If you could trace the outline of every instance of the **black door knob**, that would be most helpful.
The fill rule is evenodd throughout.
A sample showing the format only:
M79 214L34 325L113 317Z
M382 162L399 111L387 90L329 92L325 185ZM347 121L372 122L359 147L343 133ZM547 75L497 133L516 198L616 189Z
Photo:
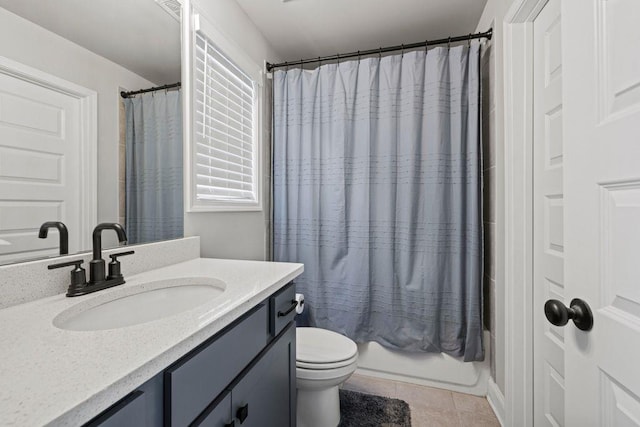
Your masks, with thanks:
M565 326L568 322L570 318L574 323L580 330L587 331L591 330L593 326L593 316L590 308L588 304L582 300L576 298L571 301L570 308L567 308L561 301L553 299L547 301L544 306L545 316L549 322L557 326Z

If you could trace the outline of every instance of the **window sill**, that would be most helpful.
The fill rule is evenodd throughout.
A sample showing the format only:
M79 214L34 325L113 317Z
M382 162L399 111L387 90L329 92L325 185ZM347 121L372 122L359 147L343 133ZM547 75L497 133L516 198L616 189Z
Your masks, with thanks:
M243 205L237 205L222 204L218 205L198 205L192 206L185 211L188 213L215 212L259 212L263 210L262 206L261 204Z

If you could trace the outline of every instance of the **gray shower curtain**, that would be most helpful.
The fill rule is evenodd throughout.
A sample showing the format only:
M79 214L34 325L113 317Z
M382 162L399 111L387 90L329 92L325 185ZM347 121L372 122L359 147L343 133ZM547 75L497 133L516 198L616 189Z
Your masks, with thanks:
M482 180L481 175L479 42L469 46L447 47L398 55L323 65L311 72L298 69L274 72L273 205L273 246L275 260L305 263L305 273L296 281L299 291L306 295L312 325L338 331L359 342L375 341L387 347L409 351L442 352L471 361L484 359L482 340Z
M126 131L126 212L125 225L129 243L139 243L183 237L183 162L181 94L179 90L148 93L125 99Z

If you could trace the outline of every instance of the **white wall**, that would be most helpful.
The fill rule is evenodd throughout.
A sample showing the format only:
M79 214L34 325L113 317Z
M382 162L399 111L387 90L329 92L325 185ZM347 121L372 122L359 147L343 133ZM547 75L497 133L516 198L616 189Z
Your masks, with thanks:
M484 307L488 312L484 322L490 330L491 340L491 375L501 393L505 394L505 313L504 308L505 294L504 271L504 117L503 50L503 19L514 0L488 0L477 27L477 31L484 31L493 26L493 37L483 54L482 66L488 71L483 80L484 111L483 124L483 136L485 191L486 195L485 200L485 296L488 300Z
M0 8L0 55L95 91L98 92L98 221L118 221L119 217L118 181L119 163L118 159L119 127L119 93L121 89L132 90L154 86L153 83L102 57L31 22ZM68 17L73 20L78 17ZM118 37L115 30L114 37Z
M201 236L201 252L203 257L233 258L262 260L266 259L267 229L269 217L268 204L264 203L269 194L268 187L269 155L265 147L269 140L270 121L263 119L263 166L263 210L258 212L185 213L185 236ZM196 0L192 3L216 28L227 39L235 43L238 49L248 56L255 64L262 65L265 60L273 62L279 60L276 53L246 14L234 0L218 0L214 1Z

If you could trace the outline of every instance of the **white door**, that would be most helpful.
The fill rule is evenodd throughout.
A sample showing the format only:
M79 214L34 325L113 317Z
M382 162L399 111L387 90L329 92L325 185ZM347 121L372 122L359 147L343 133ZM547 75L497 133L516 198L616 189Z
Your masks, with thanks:
M44 221L62 221L67 225L69 232L69 248L71 253L80 250L80 191L81 165L80 100L46 87L0 72L0 263L57 254L59 237L57 231L51 229L47 239L38 239L38 228Z
M563 73L560 0L550 0L533 22L534 44L533 102L534 150L534 231L533 281L535 314L534 319L534 426L565 426L565 372L564 329L547 322L541 309L547 300L552 299L567 302L564 287L564 262L563 211L564 199L563 176L563 104L562 99Z
M588 332L580 331L571 321L564 329L565 357L565 419L568 426L640 426L640 0L562 0L563 75L564 127L565 298L581 298L592 307L594 320L593 329Z

